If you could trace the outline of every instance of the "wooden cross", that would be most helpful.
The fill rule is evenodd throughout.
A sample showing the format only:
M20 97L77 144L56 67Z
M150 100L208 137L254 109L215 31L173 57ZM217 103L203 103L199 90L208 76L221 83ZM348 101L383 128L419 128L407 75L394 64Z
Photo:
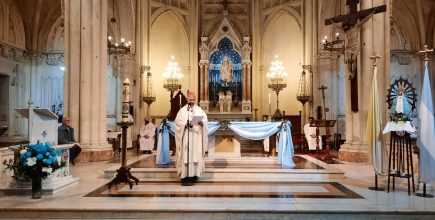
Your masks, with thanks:
M363 10L357 11L357 5L359 4L359 0L346 0L346 5L349 5L350 10L350 14L341 15L336 17L330 18L325 20L325 25L330 25L330 24L342 22L342 26L345 31L346 31L353 27L358 21L358 19L362 19L366 17L367 16L383 12L387 11L386 10L386 5L383 5Z
M325 25L329 25L335 23L342 23L341 25L345 32L352 33L352 29L355 25L359 26L375 14L387 11L386 10L386 5L383 5L363 10L358 11L357 8L360 0L346 0L346 5L348 5L350 10L349 14L341 15L336 17L330 18L325 20ZM349 70L350 74L351 88L351 109L354 113L359 111L358 102L358 79L357 74L358 72L356 68L357 64L357 54L350 54L350 59L346 61L350 67Z
M325 106L326 106L325 102L326 104L325 99L325 95L324 91L328 88L327 87L323 85L317 89L322 90L323 107L324 117L325 120L326 118L326 113Z
M370 59L374 60L373 61L373 66L377 66L377 59L378 59L382 58L378 55L374 55L376 56L370 56Z
M428 45L424 45L424 50L420 51L419 52L419 53L424 54L425 58L425 61L429 61L430 60L429 58L429 54L430 54L435 50L431 49L428 49Z

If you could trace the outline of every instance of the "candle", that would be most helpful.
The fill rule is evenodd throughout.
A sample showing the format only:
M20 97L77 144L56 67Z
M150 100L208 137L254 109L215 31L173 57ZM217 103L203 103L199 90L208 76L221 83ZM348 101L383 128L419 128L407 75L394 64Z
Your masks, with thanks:
M129 98L129 82L128 78L126 78L123 83L123 90L122 94L123 98L122 105L122 122L128 122L129 106L130 101Z
M130 79L126 78L123 83L123 102L129 102L129 80Z
M179 97L179 102L180 108L182 103L181 98L181 94Z
M268 103L270 106L271 102L271 94L269 92L268 97Z

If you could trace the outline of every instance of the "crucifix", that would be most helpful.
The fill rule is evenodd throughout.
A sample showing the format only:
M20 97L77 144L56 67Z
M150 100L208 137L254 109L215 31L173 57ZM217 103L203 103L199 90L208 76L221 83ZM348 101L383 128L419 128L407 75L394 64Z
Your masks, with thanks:
M433 49L428 49L428 45L424 45L424 50L418 52L424 55L425 57L425 61L429 61L430 60L429 58L429 54L430 54L435 50Z
M325 95L324 90L328 89L327 88L327 87L323 85L317 89L322 90L323 107L323 111L324 115L323 116L326 121L326 107L325 109L326 104L324 103L326 103L325 99Z
M373 61L373 66L377 66L377 59L378 59L382 58L378 55L374 55L376 56L370 56L370 59L374 60Z
M346 34L346 45L345 49L346 51L346 55L345 62L347 63L351 88L351 110L354 112L358 112L358 84L357 77L357 56L359 52L360 45L359 40L360 29L361 25L375 14L387 11L386 10L386 5L383 5L371 8L358 11L357 8L360 1L358 0L346 0L346 3L349 7L349 14L341 15L331 18L325 20L325 25L329 25L335 23L340 23Z

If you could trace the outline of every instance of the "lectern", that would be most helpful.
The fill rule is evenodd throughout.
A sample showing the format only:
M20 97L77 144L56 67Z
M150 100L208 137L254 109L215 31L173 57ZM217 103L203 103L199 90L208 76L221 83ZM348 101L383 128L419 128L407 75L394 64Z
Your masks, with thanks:
M326 128L326 141L325 139L326 144L327 156L325 157L329 157L329 148L330 150L329 143L329 136L330 136L329 132L329 128L334 127L336 120L313 120L310 125L310 127L316 127L316 137L317 135L316 142L316 155L318 155L318 150L320 149L319 142L319 128L324 127ZM326 158L321 158L324 159Z

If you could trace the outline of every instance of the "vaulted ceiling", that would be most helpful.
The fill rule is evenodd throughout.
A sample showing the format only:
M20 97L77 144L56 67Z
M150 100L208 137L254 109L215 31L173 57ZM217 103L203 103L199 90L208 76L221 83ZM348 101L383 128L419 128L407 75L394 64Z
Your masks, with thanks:
M53 25L61 16L62 9L61 8L61 0L14 0L21 14L25 31L26 41L26 49L34 51L44 51L47 38L49 32Z

